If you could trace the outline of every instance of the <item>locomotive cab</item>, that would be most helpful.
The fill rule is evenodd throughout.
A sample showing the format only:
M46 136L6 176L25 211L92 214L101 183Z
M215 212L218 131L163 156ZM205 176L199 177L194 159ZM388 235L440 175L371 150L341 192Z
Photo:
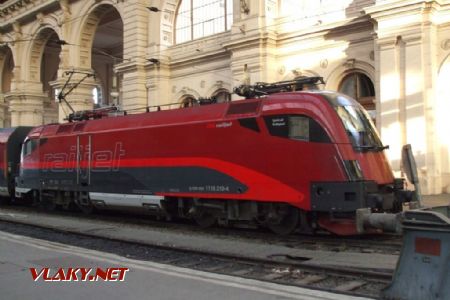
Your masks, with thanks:
M298 207L309 212L313 225L341 235L361 233L365 231L364 225L370 217L379 218L374 226L389 231L397 231L396 213L401 212L403 203L413 201L413 193L404 189L404 179L395 177L384 153L388 146L383 145L370 116L358 102L347 96L336 92L310 89L303 92L290 92L294 90L302 90L303 83L323 83L320 78L306 78L302 80L289 81L270 84L260 83L253 86L242 86L235 90L243 96L250 98L269 94L262 112L270 116L273 123L265 121L271 136L284 136L294 140L308 142L298 146L298 153L306 160L314 161L309 168L297 168L308 172L293 177L307 184L309 189L306 193L309 206L304 208L300 202ZM291 121L300 117L309 119L307 126L295 124ZM292 161L291 167L294 168L296 162ZM287 128L283 130L284 123Z
M409 191L404 190L404 178L394 178L393 174L384 152L389 146L384 146L370 117L360 104L347 96L335 92L317 91L315 92L326 99L336 112L341 124L336 124L336 131L340 129L345 131L347 142L337 142L336 144L342 160L342 167L346 174L347 182L312 182L311 187L311 204L312 210L327 213L319 218L320 226L336 233L345 234L348 229L350 234L354 228L349 229L345 224L347 216L351 220L358 217L357 210L364 210L371 213L382 212L399 213L402 209L403 203L413 201L413 194ZM392 230L397 230L396 226L390 226Z

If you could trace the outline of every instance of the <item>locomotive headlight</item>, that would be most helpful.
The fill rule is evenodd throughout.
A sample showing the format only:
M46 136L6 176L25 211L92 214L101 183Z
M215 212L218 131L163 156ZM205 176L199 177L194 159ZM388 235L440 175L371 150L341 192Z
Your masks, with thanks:
M350 181L355 181L362 180L364 179L363 175L359 162L356 160L344 160L344 167L348 177Z

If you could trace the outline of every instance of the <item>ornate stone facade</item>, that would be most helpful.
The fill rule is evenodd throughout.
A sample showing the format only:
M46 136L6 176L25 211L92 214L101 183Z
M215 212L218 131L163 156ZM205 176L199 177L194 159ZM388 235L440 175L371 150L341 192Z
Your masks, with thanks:
M450 193L450 136L446 130L450 125L449 111L450 51L450 1L388 0L233 0L233 24L231 30L180 44L174 44L177 10L180 0L95 0L10 0L0 2L0 123L5 126L34 125L63 120L69 109L66 104L54 102L53 95L65 85L70 72L77 71L67 89L89 72L95 71L96 76L85 79L66 99L75 110L93 108L92 89L98 86L102 97L101 103L121 105L125 109L139 109L145 106L178 103L187 97L208 97L220 90L230 91L244 79L254 82L290 79L300 75L319 75L325 78L325 89L344 90L343 80L352 74L360 74L354 80L373 84L374 93L367 94L364 101L369 101L384 142L390 146L388 154L395 171L400 171L400 149L403 144L411 143L417 160L423 189L426 194Z

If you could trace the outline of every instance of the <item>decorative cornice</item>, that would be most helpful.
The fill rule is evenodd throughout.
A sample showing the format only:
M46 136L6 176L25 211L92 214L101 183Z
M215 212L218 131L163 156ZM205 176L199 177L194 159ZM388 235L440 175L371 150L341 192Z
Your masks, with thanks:
M8 1L3 4L0 4L0 31L6 27L10 26L14 23L21 22L35 15L39 12L52 6L59 6L60 0L11 0L13 1Z
M144 61L140 62L130 61L127 61L117 64L114 65L114 73L118 73L135 72L144 72L146 65L146 64Z
M1 5L0 6L0 19L1 17L5 17L9 14L13 14L17 11L24 7L28 4L32 2L32 0L17 0L13 1L8 1Z
M272 33L267 32L265 33L259 33L240 38L241 39L232 39L229 41L222 44L224 48L230 51L234 51L253 48L262 46L267 47L275 47L277 44L277 40L278 40L276 35Z
M437 9L443 5L442 1L436 0L403 0L401 1L383 1L382 0L380 4L376 4L370 7L365 8L364 11L367 15L369 15L374 19L379 19L396 17L402 15L419 14L424 11L429 11L435 9Z

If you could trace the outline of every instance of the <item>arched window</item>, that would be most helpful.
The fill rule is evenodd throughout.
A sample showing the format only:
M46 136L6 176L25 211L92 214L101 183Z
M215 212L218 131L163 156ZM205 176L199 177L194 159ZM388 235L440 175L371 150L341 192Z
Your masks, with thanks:
M94 87L92 90L92 96L94 107L97 108L101 106L102 101L102 96L101 89L98 87Z
M180 43L223 32L231 29L233 18L233 0L182 0L178 8L176 19L176 28L175 43Z
M216 100L216 103L222 103L231 101L231 94L226 90L222 89L215 92L212 97L213 98Z
M60 59L61 45L60 45L54 41L60 40L56 32L49 30L45 30L49 33L41 33L42 36L48 35L48 40L43 51L41 59L40 72L40 81L42 85L43 92L49 96L53 95L54 91L50 83L57 79L57 73L60 63Z
M354 72L345 76L341 82L339 86L339 92L348 95L358 101L369 113L375 119L375 105L374 101L375 97L375 93L374 86L370 78L364 74L359 72Z
M12 77L13 77L14 63L13 56L11 50L8 48L4 48L7 50L1 49L0 47L0 54L1 56L2 54L4 59L3 70L0 70L2 73L0 77L1 78L2 78L1 88L0 92L2 93L6 93L10 91L11 87ZM4 55L1 51L4 50Z
M192 107L198 105L198 103L194 96L189 95L185 95L180 102L180 108L185 108Z

